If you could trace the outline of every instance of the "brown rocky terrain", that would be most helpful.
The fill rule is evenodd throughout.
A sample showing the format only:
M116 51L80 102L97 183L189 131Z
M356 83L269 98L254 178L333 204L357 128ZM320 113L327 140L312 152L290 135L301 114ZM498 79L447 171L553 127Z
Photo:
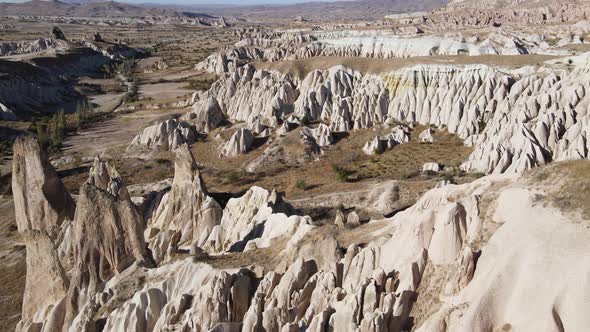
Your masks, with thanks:
M589 326L587 289L590 266L586 258L589 248L590 58L586 41L590 33L581 0L557 4L534 1L456 1L427 13L398 13L428 8L430 2L354 1L279 7L244 7L241 17L124 15L119 17L23 16L1 18L0 93L0 272L0 330L35 331L423 331L583 331ZM308 19L309 10L324 20Z

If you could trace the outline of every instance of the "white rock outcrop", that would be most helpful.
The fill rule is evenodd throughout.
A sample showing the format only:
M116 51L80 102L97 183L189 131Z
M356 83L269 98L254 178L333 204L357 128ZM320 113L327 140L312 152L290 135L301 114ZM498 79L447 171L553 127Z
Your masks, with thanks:
M195 161L187 146L183 145L178 149L175 164L175 172L170 191L163 195L157 208L147 222L146 237L155 260L159 263L169 260L179 249L187 250L193 246L203 247L214 227L220 223L222 214L222 209L216 201L208 194Z
M26 282L23 296L22 317L19 327L23 329L34 328L49 318L48 309L60 303L68 290L69 281L62 263L58 255L58 247L61 242L59 234L63 232L62 225L69 224L68 220L73 220L75 207L74 203L54 169L49 162L46 155L37 142L30 138L18 138L14 145L12 187L14 200L16 224L26 246Z
M150 148L165 147L171 151L175 150L183 144L193 144L196 140L196 136L197 134L193 126L186 122L174 119L171 119L146 128L142 132L134 138L129 147L128 151L138 146Z
M216 128L224 119L224 115L216 99L212 97L208 97L208 98L201 100L195 102L192 107L192 111L188 113L184 116L185 119L195 124L196 131L202 133L206 133Z
M439 164L434 162L429 162L431 163L425 163L422 168L422 172L426 173L427 172L431 172L438 173L442 171L443 170L443 166Z
M432 128L428 128L426 129L420 133L419 138L420 142L423 143L432 143L434 142L433 133L434 135L434 131Z
M233 157L249 152L254 142L255 137L249 129L242 128L237 130L223 146L221 150L221 156L228 157Z
M416 123L441 128L465 140L466 144L475 147L467 162L461 167L465 170L486 173L519 172L554 160L583 159L588 158L587 132L588 128L586 94L587 87L583 78L589 75L585 65L581 65L571 73L551 69L523 70L511 74L484 65L451 66L447 65L419 65L378 75L367 75L339 66L326 70L314 70L302 80L293 82L275 72L256 71L249 65L221 78L208 93L219 100L226 100L225 104L220 106L231 120L246 121L262 120L275 127L278 118L290 118L293 114L300 118L323 122L333 132L342 132L394 122ZM331 144L324 126L320 126L323 138L318 141L316 134L304 128L305 142L324 146ZM367 154L380 150L378 141L374 140L366 145ZM419 140L426 142L433 141L432 132L427 129ZM271 100L278 100L273 106L267 104ZM253 77L259 77L256 84L252 83Z
M208 239L206 248L211 251L217 252L232 251L241 251L245 248L248 241L258 238L264 233L267 221L276 213L285 212L289 212L290 208L282 200L279 194L275 191L269 191L259 187L251 187L242 197L230 199L223 211L223 215L219 225L213 229ZM281 214L278 223L287 223L286 219L287 215Z
M333 139L332 132L328 126L324 124L321 124L315 128L305 127L301 128L301 136L305 139L315 144L320 147L324 147L332 145L334 141Z
M409 128L402 126L396 126L390 134L384 137L376 137L372 140L367 142L362 149L365 154L369 155L380 154L391 149L397 145L409 142L410 138L409 133Z

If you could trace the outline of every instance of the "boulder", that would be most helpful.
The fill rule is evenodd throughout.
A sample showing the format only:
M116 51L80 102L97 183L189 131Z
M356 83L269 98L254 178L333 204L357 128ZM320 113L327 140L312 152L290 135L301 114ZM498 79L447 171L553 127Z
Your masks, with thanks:
M434 141L434 139L432 135L434 134L434 130L432 128L428 128L426 129L420 133L419 138L420 142L423 143L433 143Z
M431 162L429 163L425 163L422 168L422 171L423 173L432 172L438 173L442 171L443 170L443 166L437 163Z

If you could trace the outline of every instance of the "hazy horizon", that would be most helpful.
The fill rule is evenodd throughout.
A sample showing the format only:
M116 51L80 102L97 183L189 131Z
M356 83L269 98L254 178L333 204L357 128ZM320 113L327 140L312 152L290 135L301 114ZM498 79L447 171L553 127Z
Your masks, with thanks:
M146 3L153 3L173 5L173 4L184 5L260 5L264 4L271 5L276 5L291 4L307 2L323 2L346 1L354 1L352 0L114 0L117 2L121 2L137 4ZM2 0L0 2L19 3L30 1L31 0ZM75 1L67 1L70 2L77 2ZM85 2L84 0L79 2Z

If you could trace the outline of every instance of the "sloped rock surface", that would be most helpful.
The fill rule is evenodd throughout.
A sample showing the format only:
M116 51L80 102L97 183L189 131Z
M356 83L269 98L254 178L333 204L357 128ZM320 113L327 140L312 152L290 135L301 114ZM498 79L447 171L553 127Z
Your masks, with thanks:
M305 127L301 129L301 135L304 139L313 143L320 147L324 147L332 145L334 141L332 136L332 132L328 126L324 124L320 124L318 127L314 128Z
M216 128L224 119L224 115L216 99L212 97L210 97L203 100L197 101L192 107L192 111L186 114L185 118L195 124L196 132L206 133Z
M195 161L187 146L183 145L178 149L175 164L175 173L170 191L164 194L157 209L148 221L147 230L149 245L157 262L163 262L179 248L188 248L194 245L202 247L214 227L220 223L222 214L222 209L216 201L208 195L207 190L203 182Z
M34 328L40 325L47 317L46 309L59 303L68 290L68 278L58 255L57 248L60 243L59 235L62 225L73 219L75 207L72 199L65 189L56 172L48 161L47 156L35 140L28 138L18 138L14 145L12 186L18 230L21 235L26 246L26 263L27 269L25 290L23 298L22 317L19 328Z
M70 282L68 293L65 299L65 309L64 326L69 327L74 321L73 328L81 328L90 322L74 322L75 318L88 303L93 301L94 294L100 291L106 281L123 271L133 264L139 264L148 266L152 265L152 259L147 251L143 235L143 225L142 220L130 198L116 170L106 163L97 159L87 181L81 186L73 226L73 254L74 268Z
M249 129L241 128L236 131L225 144L222 148L221 155L227 157L234 157L248 152L251 148L254 142L255 137Z
M175 150L183 144L193 144L196 140L196 135L195 128L186 122L173 119L171 119L146 128L145 128L142 133L136 136L131 143L128 149L128 151L137 146L141 146L149 148L166 147L171 151Z
M279 194L275 191L269 191L259 187L251 187L242 197L230 199L223 211L223 215L220 224L213 229L207 241L207 249L218 252L229 251L242 251L249 240L260 237L265 229L265 224L270 217L276 213L285 212L289 213L291 209L287 204L283 202ZM283 218L288 217L283 214Z
M403 126L397 126L390 134L383 137L376 137L372 140L367 142L362 149L365 154L369 155L380 154L386 151L391 149L397 145L409 142L410 137L409 136L408 128Z

